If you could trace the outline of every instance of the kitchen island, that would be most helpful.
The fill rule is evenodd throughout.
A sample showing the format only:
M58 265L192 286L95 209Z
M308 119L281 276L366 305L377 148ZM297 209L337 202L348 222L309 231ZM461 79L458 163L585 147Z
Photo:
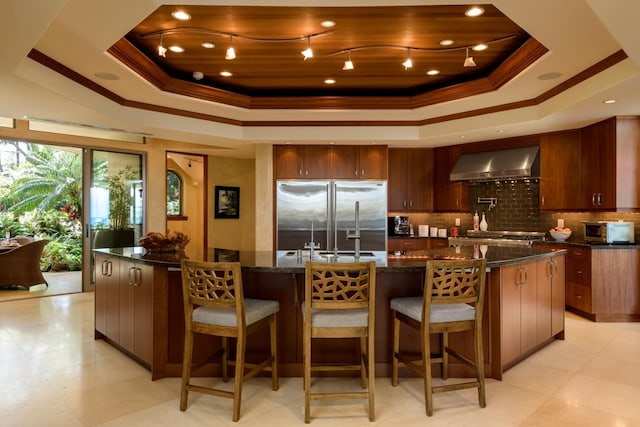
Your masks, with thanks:
M395 297L421 295L426 261L430 259L459 259L485 257L488 263L487 284L483 326L486 372L488 377L501 379L504 371L554 340L564 338L564 251L544 248L487 246L463 247L406 252L400 254L362 251L360 261L375 260L377 267L376 313L376 375L391 376L391 313L388 302ZM94 250L96 261L95 336L106 340L148 368L153 379L181 375L184 323L180 270L180 261L184 254L152 254L139 247ZM210 249L204 258L211 261L236 260L241 263L246 297L279 300L278 329L278 347L281 376L302 376L302 324L300 304L304 291L304 266L310 253L302 251L261 252ZM334 357L358 359L357 342L348 340L327 340L314 347L314 359L329 363ZM194 363L203 362L203 366L194 375L219 375L219 364L205 362L216 347L216 341L209 337L197 336L194 352ZM461 333L450 338L450 342L463 354L471 354L473 348L471 334ZM268 347L268 336L257 337L248 343L247 360ZM316 252L313 260L345 262L355 261L351 254L341 254L336 258L331 254ZM473 373L463 364L451 364L451 376L469 376ZM410 341L418 352L419 338ZM433 347L436 351L440 347L434 337ZM413 333L407 329L403 334Z

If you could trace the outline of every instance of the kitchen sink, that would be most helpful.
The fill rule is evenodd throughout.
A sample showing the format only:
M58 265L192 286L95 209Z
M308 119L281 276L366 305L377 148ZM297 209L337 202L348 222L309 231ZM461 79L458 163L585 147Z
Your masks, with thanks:
M314 254L321 257L328 258L332 258L336 256L333 251L315 251ZM344 256L355 257L355 251L338 251L337 254L338 257ZM374 257L377 255L373 252L369 251L360 251L360 257ZM284 254L287 256L296 256L298 252L294 251L289 251ZM307 250L302 251L303 256L309 256L309 251Z

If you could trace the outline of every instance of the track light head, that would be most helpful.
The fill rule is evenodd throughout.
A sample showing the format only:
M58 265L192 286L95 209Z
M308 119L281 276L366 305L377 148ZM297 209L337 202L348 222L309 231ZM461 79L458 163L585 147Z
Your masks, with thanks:
M305 61L306 60L310 58L313 58L313 52L310 46L310 38L308 35L307 39L308 41L308 45L307 49L304 50L300 53L303 55Z
M475 67L476 65L476 64L473 58L469 56L469 48L466 48L466 57L463 66L466 67Z
M350 52L348 52L348 58L347 62L346 60L342 69L345 70L352 70L354 69L354 65L352 61L351 62Z

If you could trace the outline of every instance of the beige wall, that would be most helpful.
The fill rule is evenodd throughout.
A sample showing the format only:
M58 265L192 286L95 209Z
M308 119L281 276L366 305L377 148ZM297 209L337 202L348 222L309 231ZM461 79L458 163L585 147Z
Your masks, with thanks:
M256 192L255 159L236 159L210 156L208 166L208 179L209 205L208 210L209 214L208 223L208 246L215 248L247 250L255 250ZM216 185L238 187L240 188L240 204L239 219L214 219L214 189Z

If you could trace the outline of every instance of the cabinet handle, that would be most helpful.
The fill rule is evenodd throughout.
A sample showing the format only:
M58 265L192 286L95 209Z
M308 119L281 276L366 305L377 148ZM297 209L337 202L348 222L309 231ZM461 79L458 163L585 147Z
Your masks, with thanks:
M553 277L552 270L552 261L548 261L546 265L546 273L547 277Z
M129 267L128 274L128 284L130 285L134 285L135 283L135 267Z
M403 207L406 207L407 205L407 201L405 200L403 200Z
M141 268L135 268L134 277L134 281L133 285L137 287L138 286L141 284Z
M112 269L113 263L110 261L108 261L107 275L110 276L112 276L113 272Z
M602 206L602 193L598 193L597 202L598 200L598 206Z
M545 199L543 195L541 198L541 205L544 206L545 204Z
M301 169L299 169L299 176L303 176L303 170Z
M413 202L411 199L409 202L409 206L412 207L413 206Z
M361 177L364 177L365 175L365 170L363 169L361 169L360 174Z
M595 206L596 206L596 193L592 193L592 205Z

